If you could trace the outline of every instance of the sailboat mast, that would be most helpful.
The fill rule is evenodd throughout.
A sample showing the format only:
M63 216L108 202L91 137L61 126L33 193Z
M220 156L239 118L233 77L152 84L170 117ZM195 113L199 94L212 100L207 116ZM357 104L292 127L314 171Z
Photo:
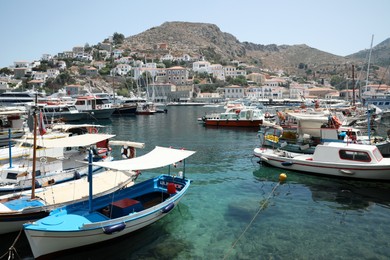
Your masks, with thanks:
M369 55L367 68L366 83L365 91L367 92L368 81L369 79L369 74L370 62L371 58L372 50L374 35L372 35L372 37L370 49Z
M352 106L355 106L355 82L354 69L354 65L352 65L352 78L353 92L352 97L353 95L352 100Z
M33 126L34 124L33 131L33 153L32 172L32 184L31 199L35 199L35 182L36 178L35 174L36 170L36 152L37 134L37 93L36 95L35 104L33 112L33 122L34 120Z

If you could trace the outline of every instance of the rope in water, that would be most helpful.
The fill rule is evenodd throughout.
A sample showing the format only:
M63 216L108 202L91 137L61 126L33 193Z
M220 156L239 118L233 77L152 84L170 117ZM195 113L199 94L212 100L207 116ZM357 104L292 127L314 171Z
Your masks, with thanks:
M15 247L14 247L16 243L20 237L20 236L22 233L23 229L22 228L19 232L19 233L13 243L8 250L8 252L4 253L1 257L0 255L0 259L4 259L8 254L8 259L14 259L15 257L15 253L18 257L18 259L22 259L21 258L18 254Z
M228 251L225 255L223 259L226 259L230 254L230 252L236 245L241 238L249 228L250 227L257 216L268 202L268 201L271 197L275 191L276 189L284 180L280 180L278 184L274 187L268 196L259 209L249 223L244 230L231 246Z

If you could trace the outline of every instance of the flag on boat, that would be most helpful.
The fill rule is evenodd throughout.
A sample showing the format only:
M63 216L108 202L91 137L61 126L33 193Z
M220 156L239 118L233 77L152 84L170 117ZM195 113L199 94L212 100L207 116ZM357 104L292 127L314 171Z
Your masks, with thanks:
M39 131L40 135L43 136L47 131L45 127L45 124L43 119L43 115L42 111L40 111L38 123Z

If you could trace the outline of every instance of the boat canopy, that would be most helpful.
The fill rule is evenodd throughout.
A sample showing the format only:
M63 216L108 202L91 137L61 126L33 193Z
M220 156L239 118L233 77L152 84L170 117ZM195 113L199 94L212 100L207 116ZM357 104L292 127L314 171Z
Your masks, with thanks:
M138 142L124 141L114 140L110 140L110 143L109 141L110 146L127 146L137 148L144 148L146 144Z
M95 144L101 141L109 139L115 136L116 135L102 134L82 134L84 135L79 135L68 137L59 138L53 139L43 139L37 138L37 146L46 147L44 148L66 147L74 147L87 146ZM15 141L26 143L33 145L33 140L31 139L27 140L21 139L15 139Z
M110 162L94 162L93 165L101 166L101 167L119 170L134 170L144 170L157 168L166 166L180 161L185 159L195 153L195 151L184 150L180 149L169 148L156 146L152 151L142 156L129 159L121 160L117 160Z
M51 128L54 130L57 130L66 132L70 130L70 129L85 128L101 128L106 127L102 125L88 124L55 124L54 126L53 124Z

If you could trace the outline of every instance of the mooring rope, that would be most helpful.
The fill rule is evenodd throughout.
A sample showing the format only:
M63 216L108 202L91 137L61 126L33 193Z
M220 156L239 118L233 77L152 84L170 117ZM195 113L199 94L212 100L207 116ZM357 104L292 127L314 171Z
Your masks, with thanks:
M19 233L13 243L8 250L8 252L4 253L1 257L0 255L0 259L4 259L8 254L8 259L14 259L14 258L15 253L18 257L18 259L22 259L21 258L18 254L16 250L15 245L18 240L19 239L21 234L22 234L23 228L19 231Z
M242 233L240 235L235 241L229 249L227 253L225 255L223 259L226 259L230 254L230 252L236 245L241 238L249 228L250 227L257 216L265 206L266 205L273 194L278 186L280 186L280 184L285 180L280 180L275 186L270 193L259 209L253 217Z

